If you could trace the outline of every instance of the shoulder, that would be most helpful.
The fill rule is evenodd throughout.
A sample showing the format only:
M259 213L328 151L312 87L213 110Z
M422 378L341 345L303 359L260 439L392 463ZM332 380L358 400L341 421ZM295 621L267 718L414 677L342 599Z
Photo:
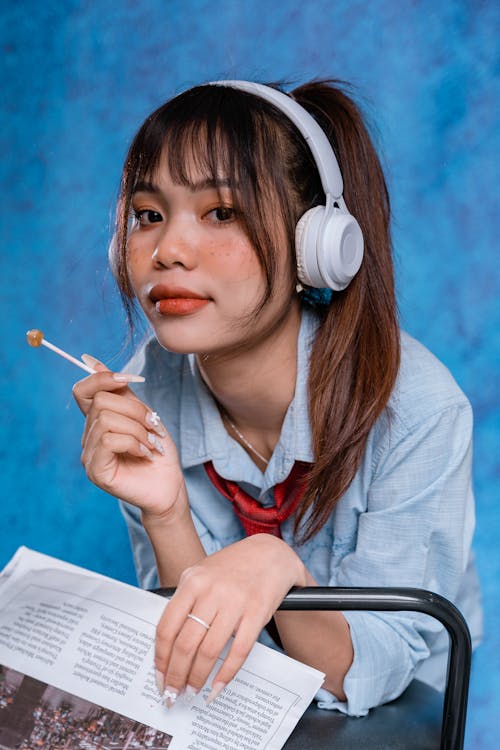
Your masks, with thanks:
M398 477L398 492L400 496L404 485L408 498L418 485L426 485L444 477L450 482L449 493L452 497L452 481L460 480L462 488L468 486L469 480L467 476L471 453L473 424L470 403L447 368L425 347L407 334L401 333L401 363L395 386L385 409L373 427L367 443L365 459L371 467L370 478Z
M398 425L405 431L410 430L415 426L447 411L470 413L469 401L458 385L447 367L423 345L405 332L401 332L401 359L399 373L387 407L393 427Z

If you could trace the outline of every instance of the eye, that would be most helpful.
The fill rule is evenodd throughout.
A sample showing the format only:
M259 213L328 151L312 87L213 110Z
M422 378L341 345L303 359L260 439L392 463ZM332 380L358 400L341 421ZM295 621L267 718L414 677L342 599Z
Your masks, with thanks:
M137 223L142 226L148 226L154 223L158 223L163 220L162 216L159 212L149 209L140 210L134 211L134 218Z
M226 223L232 221L236 218L235 211L232 207L228 206L217 206L217 207L208 212L207 216L215 223Z

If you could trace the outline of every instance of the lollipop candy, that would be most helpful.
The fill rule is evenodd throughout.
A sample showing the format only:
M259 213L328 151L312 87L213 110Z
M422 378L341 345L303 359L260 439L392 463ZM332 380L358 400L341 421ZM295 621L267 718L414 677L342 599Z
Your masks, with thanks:
M39 347L43 342L43 334L40 330L36 329L32 329L27 332L26 337L29 345L33 347Z

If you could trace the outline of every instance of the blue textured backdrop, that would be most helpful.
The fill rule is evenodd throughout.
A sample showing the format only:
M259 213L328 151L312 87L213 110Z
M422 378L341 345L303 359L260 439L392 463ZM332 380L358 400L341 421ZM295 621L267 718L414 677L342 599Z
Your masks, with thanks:
M475 471L478 512L476 546L485 597L486 637L474 666L466 747L492 749L498 745L493 725L500 682L498 509L500 325L497 243L500 73L499 69L500 7L497 1L373 0L369 3L345 0L279 1L272 10L268 1L144 0L80 0L2 2L0 33L2 77L1 178L1 402L2 520L0 528L0 566L21 543L131 582L135 580L125 531L114 501L88 484L79 465L80 416L70 397L76 370L47 351L27 348L24 336L26 329L39 326L49 339L79 356L84 350L118 366L123 360L124 319L106 268L106 247L121 163L132 134L145 115L168 96L202 80L229 77L300 82L315 76L336 76L355 83L365 110L376 124L392 195L400 309L403 326L429 346L452 370L476 410Z

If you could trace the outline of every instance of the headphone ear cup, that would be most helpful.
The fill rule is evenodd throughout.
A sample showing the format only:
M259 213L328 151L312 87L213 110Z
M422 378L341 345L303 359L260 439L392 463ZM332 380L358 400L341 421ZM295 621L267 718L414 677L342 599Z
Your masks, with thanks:
M363 236L358 223L354 217L345 210L335 209L326 216L327 208L320 205L308 210L298 221L295 234L297 267L298 278L302 283L315 288L328 288L338 291L345 289L360 268L363 256Z
M359 224L353 216L346 211L335 209L325 222L318 250L318 264L325 286L338 291L345 289L359 270L363 258L364 246L363 236Z
M296 226L295 237L297 272L298 278L302 283L315 288L323 288L325 284L318 265L317 252L316 250L318 242L320 229L325 215L325 206L318 205L312 208L302 215Z

